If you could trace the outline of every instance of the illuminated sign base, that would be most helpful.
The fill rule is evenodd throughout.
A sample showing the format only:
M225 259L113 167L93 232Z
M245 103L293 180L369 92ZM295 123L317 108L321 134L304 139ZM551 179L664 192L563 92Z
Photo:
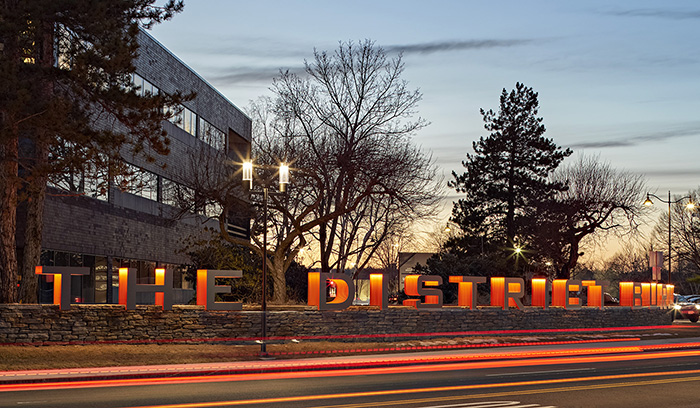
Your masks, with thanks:
M545 279L531 279L531 306L547 309L551 306L575 309L585 306L599 308L604 307L604 288L608 286L608 281L561 279L550 282ZM320 310L343 310L350 306L355 296L355 285L348 275L342 274L310 272L308 276L308 305L315 306ZM155 303L165 310L171 310L173 302L173 273L164 268L156 269L155 284L136 284L136 269L120 268L119 273L119 304L124 305L127 310L133 310L136 306L136 292L149 292L155 294ZM673 301L674 286L665 284L626 282L620 282L620 306L635 308L649 307L670 308ZM242 302L215 302L216 293L231 293L231 286L215 285L216 278L242 278L242 272L237 270L204 270L197 270L197 305L202 305L207 310L242 310ZM437 287L443 284L442 277L427 275L409 275L404 280L405 293L409 298L402 304L419 309L434 309L443 307L443 292ZM491 277L490 282L490 305L499 307L505 310L513 307L522 310L526 284L522 278L502 277ZM70 309L70 285L62 282L70 282L70 275L89 275L89 267L58 267L38 266L34 273L53 277L54 288L54 304L60 305L61 311ZM486 283L486 277L464 276L450 276L448 282L458 284L458 306L474 310L478 304L477 285ZM370 279L370 305L385 310L388 306L388 283L382 274L371 274ZM328 296L328 287L333 287L333 296Z

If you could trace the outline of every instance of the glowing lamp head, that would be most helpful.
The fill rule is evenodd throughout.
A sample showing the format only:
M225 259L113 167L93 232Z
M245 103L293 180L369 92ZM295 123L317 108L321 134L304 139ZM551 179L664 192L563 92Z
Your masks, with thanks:
M643 204L643 205L647 207L649 207L653 205L653 203L648 193L646 199Z
M517 254L521 254L522 252L522 248L518 247L516 247L515 246L514 251Z
M279 185L280 191L284 192L286 190L286 186L289 182L289 167L285 163L281 163L283 164L280 164L279 173Z
M243 163L242 171L243 173L242 180L245 181L243 182L248 181L252 188L253 174L253 163L249 161L247 161Z
M686 209L690 210L694 210L695 209L695 205L693 201L689 201L686 205Z

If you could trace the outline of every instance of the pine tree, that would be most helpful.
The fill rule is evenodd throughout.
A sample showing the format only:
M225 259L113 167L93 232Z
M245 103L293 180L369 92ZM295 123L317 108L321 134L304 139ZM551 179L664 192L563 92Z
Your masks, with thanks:
M461 176L453 172L454 179L448 185L467 195L454 204L452 218L467 235L481 238L492 244L513 247L520 239L520 226L527 222L526 215L535 202L548 198L557 192L566 189L564 185L548 181L547 177L572 151L568 149L563 150L544 136L545 128L538 114L538 94L521 83L516 83L515 89L508 93L504 88L500 97L500 107L498 112L481 110L486 129L491 134L473 143L474 154L469 154L462 163L466 170Z
M120 158L126 152L168 154L168 137L161 127L161 121L172 115L165 107L174 106L185 98L181 95L139 95L132 85L133 62L137 56L139 29L168 19L183 8L182 1L170 0L162 7L152 5L156 0L95 1L81 0L0 0L0 303L18 302L18 261L16 254L17 207L24 202L27 216L21 293L22 302L36 302L36 279L33 273L40 251L43 208L47 182L50 176L67 171L99 171Z

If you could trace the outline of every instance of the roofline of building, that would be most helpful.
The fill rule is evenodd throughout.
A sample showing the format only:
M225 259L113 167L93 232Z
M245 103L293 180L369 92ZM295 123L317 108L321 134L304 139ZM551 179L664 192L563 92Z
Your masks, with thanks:
M166 52L176 59L180 63L195 75L209 87L223 98L248 119L252 122L252 120L249 116L227 97L220 92L217 88L212 85L196 71L193 69L186 63L165 46L145 29L142 27L140 27L140 31L151 39Z

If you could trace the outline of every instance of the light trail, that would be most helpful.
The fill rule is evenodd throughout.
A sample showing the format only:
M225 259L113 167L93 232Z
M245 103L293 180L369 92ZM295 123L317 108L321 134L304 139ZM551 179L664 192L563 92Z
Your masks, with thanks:
M632 346L630 347L608 347L577 349L568 349L545 351L528 351L524 352L514 351L508 353L452 354L429 356L417 356L409 354L405 354L382 358L360 357L353 359L345 359L334 362L326 360L309 360L290 362L283 360L267 363L263 367L257 362L245 362L206 364L188 364L159 366L59 369L15 371L0 372L0 381L26 380L41 379L45 381L50 381L52 376L65 379L69 376L101 376L118 375L124 377L140 375L155 375L176 374L183 375L188 372L213 375L217 373L226 372L230 374L244 374L249 372L274 371L288 371L317 369L376 367L399 364L416 364L501 359L516 359L540 357L548 357L613 353L636 352L644 351L646 346ZM691 348L700 348L700 343L681 343L673 346L674 349ZM629 341L638 341L640 338L633 338Z
M251 373L265 373L291 371L345 369L353 369L417 364L471 362L482 360L495 360L582 355L615 354L632 352L695 349L700 348L700 342L682 343L651 345L642 345L626 347L606 347L579 349L569 349L541 351L517 351L471 354L453 353L430 356L417 356L410 354L377 357L367 356L350 359L345 358L338 360L316 359L306 360L280 360L264 362L244 362L167 365L84 368L13 371L0 372L0 381L9 384L19 382L35 382L54 383L60 381L80 381L81 378L98 377L118 379L156 377L166 375L183 377L189 375L239 375Z
M502 343L466 344L448 345L409 346L395 347L370 348L356 349L335 349L311 351L274 352L267 353L274 356L285 356L330 354L369 353L407 351L427 351L457 349L474 349L495 348L508 347L531 346L554 345L580 344L606 342L642 341L640 337L634 338L612 338L562 341L536 342Z
M483 384L424 388L331 394L241 400L142 406L126 407L124 408L194 408L227 407L248 405L282 403L366 397L372 397L439 392L462 391L497 388L544 385L607 380L615 380L650 377L673 376L673 378L608 384L595 384L579 386L560 387L477 394L394 401L390 401L327 406L317 406L312 408L355 408L389 406L412 403L429 403L467 399L485 398L546 393L579 391L586 390L663 384L696 381L700 381L700 376L687 377L691 374L700 374L700 370L680 371L653 373L642 373L596 376L564 379L523 381L494 384Z
M524 367L531 366L571 364L648 360L655 359L685 357L700 357L700 350L682 350L651 353L638 352L613 355L607 354L603 355L544 358L532 358L524 360L510 360L468 362L445 364L438 363L419 365L410 365L395 367L384 367L348 369L344 370L321 370L250 374L239 374L158 378L101 380L89 381L57 382L0 385L0 390L5 392L16 391L110 387L158 385L167 384L182 384L289 379L323 377L342 377L364 375L399 374L423 372L434 372L478 369ZM620 348L629 351L633 348Z

